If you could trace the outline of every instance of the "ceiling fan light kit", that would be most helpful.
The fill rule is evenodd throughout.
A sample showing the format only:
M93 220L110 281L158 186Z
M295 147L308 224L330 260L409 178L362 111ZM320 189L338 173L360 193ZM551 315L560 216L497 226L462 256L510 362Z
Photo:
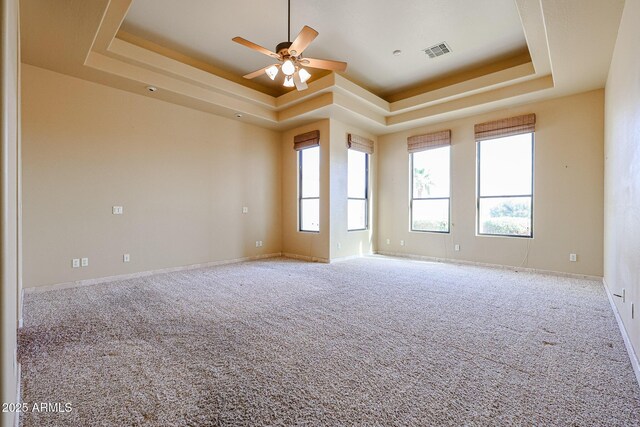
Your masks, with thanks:
M292 76L285 76L283 86L286 87L293 87L295 86L294 81Z
M265 69L265 72L270 79L273 80L274 80L278 73L280 65L279 64L275 64Z
M306 69L302 68L301 67L298 71L298 73L300 77L302 82L306 82L311 76L311 75Z
M294 41L290 42L290 0L288 0L288 41L279 43L276 47L276 53L249 41L241 37L233 37L233 41L243 45L270 57L277 59L279 63L265 67L243 76L244 78L251 79L259 76L264 72L271 80L275 80L281 70L284 77L283 86L288 88L296 87L299 92L308 88L306 82L312 75L302 66L335 71L345 71L347 66L346 62L309 58L303 58L302 55L304 51L314 39L318 36L318 32L310 27L304 26Z
M287 76L292 76L296 70L296 68L291 59L286 59L283 63L281 68L283 73Z

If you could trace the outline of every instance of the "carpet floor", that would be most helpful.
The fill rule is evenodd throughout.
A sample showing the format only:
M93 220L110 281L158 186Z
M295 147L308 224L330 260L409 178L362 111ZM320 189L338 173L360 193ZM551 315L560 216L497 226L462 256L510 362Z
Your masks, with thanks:
M30 406L37 402L70 403L71 412L24 412L22 426L226 426L357 425L378 426L503 425L640 426L640 390L602 284L591 281L486 268L406 260L373 256L326 265L281 258L165 274L99 285L27 294L24 301L25 324L20 333L19 359L22 365L22 400Z

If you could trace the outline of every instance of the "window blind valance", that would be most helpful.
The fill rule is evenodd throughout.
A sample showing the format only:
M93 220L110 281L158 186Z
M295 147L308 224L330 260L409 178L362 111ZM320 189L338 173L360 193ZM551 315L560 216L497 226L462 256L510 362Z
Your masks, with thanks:
M299 151L307 148L319 146L320 138L320 134L319 130L315 130L302 134L294 136L294 150Z
M408 148L409 153L413 153L450 145L451 143L451 130L445 130L421 135L412 136L407 138Z
M374 142L371 140L361 136L353 134L348 134L348 138L347 145L349 149L351 149L369 154L373 154L374 148Z
M534 132L535 129L536 117L534 113L525 115L514 117L478 124L476 124L474 128L476 141L481 141L481 140L511 136L520 134Z

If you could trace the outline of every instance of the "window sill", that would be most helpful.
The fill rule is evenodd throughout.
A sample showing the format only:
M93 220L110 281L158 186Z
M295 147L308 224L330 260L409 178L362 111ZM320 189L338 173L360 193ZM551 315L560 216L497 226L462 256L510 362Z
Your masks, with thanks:
M418 230L410 229L409 232L412 233L420 233L420 234L424 233L439 234L449 234L451 233L449 229L449 231L438 231L422 230Z
M534 239L533 235L529 236L517 235L512 235L494 234L476 233L476 237L488 237L509 238L513 238L530 239Z

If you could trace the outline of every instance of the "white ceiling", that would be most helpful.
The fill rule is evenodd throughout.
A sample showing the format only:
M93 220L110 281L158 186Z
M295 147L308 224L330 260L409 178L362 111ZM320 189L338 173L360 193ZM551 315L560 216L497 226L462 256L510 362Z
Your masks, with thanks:
M514 0L531 59L527 61L527 55L520 55L484 68L452 76L453 69L430 85L418 85L407 92L393 93L384 100L337 74L331 74L311 83L307 91L278 94L260 87L265 93L237 84L247 69L239 70L236 74L186 58L187 48L171 51L169 46L164 48L119 30L132 4L144 0L21 0L21 59L26 63L180 105L270 128L284 130L329 117L354 124L374 134L383 134L561 96L604 88L625 0ZM209 36L225 48L211 51L230 52L245 63L255 59L261 67L268 58L230 42L230 38L238 34L267 45L258 35L239 32L229 23L228 37ZM456 0L429 3L443 20ZM485 10L490 0L468 0L467 7ZM397 75L392 67L383 73L372 71L375 75L384 78ZM191 0L181 2L193 6L209 4L209 0ZM160 89L152 95L144 88L150 84ZM210 18L202 18L200 27L210 28ZM332 36L315 24L321 32L319 40ZM430 64L454 60L452 54ZM286 35L273 35L272 46ZM484 30L493 35L495 28L488 24ZM237 16L249 15L260 24L252 11ZM335 0L325 0L324 6L330 7ZM158 7L169 0L154 0ZM216 9L214 2L224 0L211 0L210 9ZM459 51L452 40L448 38L455 52ZM350 77L359 70L354 65ZM475 34L484 39L483 30ZM196 20L204 13L194 14ZM355 31L347 28L343 34ZM181 13L174 7L177 18ZM391 61L383 59L383 66ZM204 44L210 44L208 35ZM175 6L179 0L170 3Z
M527 47L515 0L405 0L401 2L385 0L331 0L315 1L291 0L291 35L293 40L304 24L317 30L320 34L304 54L309 57L348 61L347 77L383 97L452 74L526 52ZM287 37L287 0L216 1L206 0L134 0L122 26L122 30L237 74L242 75L269 64L269 58L231 41L234 36L240 36L272 50ZM430 60L421 50L443 40L450 45L453 53ZM257 80L264 85L274 84L264 75ZM398 48L403 52L399 57L391 54Z

